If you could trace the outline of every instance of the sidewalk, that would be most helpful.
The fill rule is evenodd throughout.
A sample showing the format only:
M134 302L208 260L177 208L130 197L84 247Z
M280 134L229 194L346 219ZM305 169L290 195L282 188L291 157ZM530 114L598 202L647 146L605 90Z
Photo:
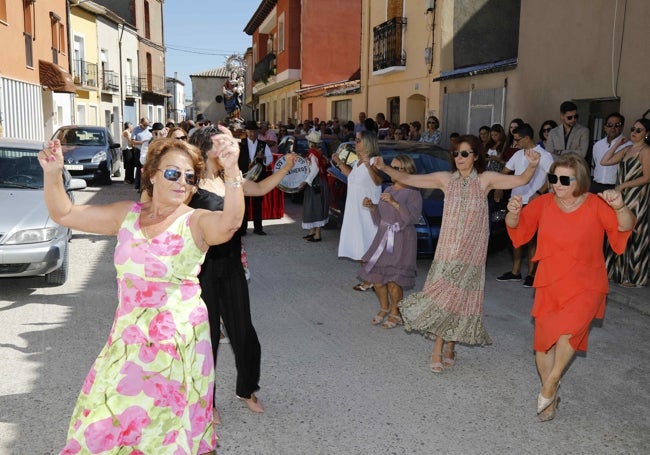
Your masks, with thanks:
M610 291L608 297L608 303L612 303L612 302L627 306L645 315L650 315L650 288L646 287L642 288L625 288L610 282Z

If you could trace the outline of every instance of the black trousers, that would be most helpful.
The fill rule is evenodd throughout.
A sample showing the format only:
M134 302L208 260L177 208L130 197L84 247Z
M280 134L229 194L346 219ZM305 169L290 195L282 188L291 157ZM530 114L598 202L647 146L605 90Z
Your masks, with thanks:
M140 189L141 175L142 164L140 162L140 149L136 148L134 148L134 161L135 173L134 186L136 189Z
M134 160L134 152L133 148L123 149L123 155L122 155L125 174L124 180L128 183L134 183L134 173L135 169Z
M597 182L592 179L590 187L590 192L596 194L608 189L614 189L615 185L613 184L604 184Z
M237 372L236 395L243 398L250 398L251 394L259 389L260 368L261 360L261 348L257 334L251 320L250 304L248 286L241 260L237 258L238 264L233 259L230 271L226 274L217 272L208 259L205 263L199 276L202 292L202 298L206 304L209 318L213 353L216 366L220 335L220 318L222 319L233 350Z
M249 214L249 201L251 201L252 207L252 214L254 226L255 231L262 231L262 211L263 197L245 197L245 211L240 230L241 235L245 235L247 229Z

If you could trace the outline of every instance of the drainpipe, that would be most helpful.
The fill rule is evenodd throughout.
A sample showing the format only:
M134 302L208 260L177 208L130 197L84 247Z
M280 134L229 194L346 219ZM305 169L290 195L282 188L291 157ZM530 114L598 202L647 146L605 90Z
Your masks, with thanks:
M122 42L124 30L124 23L122 23L122 28L119 36L118 43L119 64L120 90L120 131L124 130L123 129L124 117L124 101L125 103L124 88L123 63L122 58Z
M66 3L66 19L67 23L68 45L68 51L69 71L71 75L74 67L73 64L73 51L72 53L73 45L72 46L73 40L71 22L71 5L73 0L68 0ZM71 124L75 124L75 117L76 115L74 107L74 99L77 94L72 94L70 97L70 110L71 116L70 121L65 123Z

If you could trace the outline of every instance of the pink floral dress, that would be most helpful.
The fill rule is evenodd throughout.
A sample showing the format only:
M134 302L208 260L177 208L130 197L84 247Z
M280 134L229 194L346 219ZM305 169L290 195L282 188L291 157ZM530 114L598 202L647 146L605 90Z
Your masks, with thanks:
M189 226L190 212L177 218L167 230L154 238L148 240L141 232L139 222L141 203L136 203L126 217L119 231L114 257L117 274L119 302L109 338L85 380L71 419L67 443L61 454L189 455L206 453L216 449L216 437L212 423L214 369L207 311L200 297L201 292L197 276L205 255L194 243Z

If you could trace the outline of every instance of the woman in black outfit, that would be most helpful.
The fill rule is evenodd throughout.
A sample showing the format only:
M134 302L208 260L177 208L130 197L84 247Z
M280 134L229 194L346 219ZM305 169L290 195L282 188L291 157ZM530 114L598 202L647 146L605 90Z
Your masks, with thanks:
M220 319L222 320L233 350L237 371L236 396L243 400L251 411L259 413L263 412L263 406L254 394L259 388L261 348L251 317L248 285L241 259L241 236L239 231L226 243L209 247L199 277L203 299L208 309L213 352L216 362L220 336ZM206 164L205 174L199 185L200 187L189 203L189 207L206 209L214 211L223 210L223 197L226 185L236 184L225 179L218 163L218 154L214 139L220 132L216 127L205 127L195 130L189 141L200 149ZM287 163L282 169L259 182L243 179L244 194L248 196L262 196L276 187L293 165L295 155L287 154ZM215 409L215 421L219 422L219 416Z

